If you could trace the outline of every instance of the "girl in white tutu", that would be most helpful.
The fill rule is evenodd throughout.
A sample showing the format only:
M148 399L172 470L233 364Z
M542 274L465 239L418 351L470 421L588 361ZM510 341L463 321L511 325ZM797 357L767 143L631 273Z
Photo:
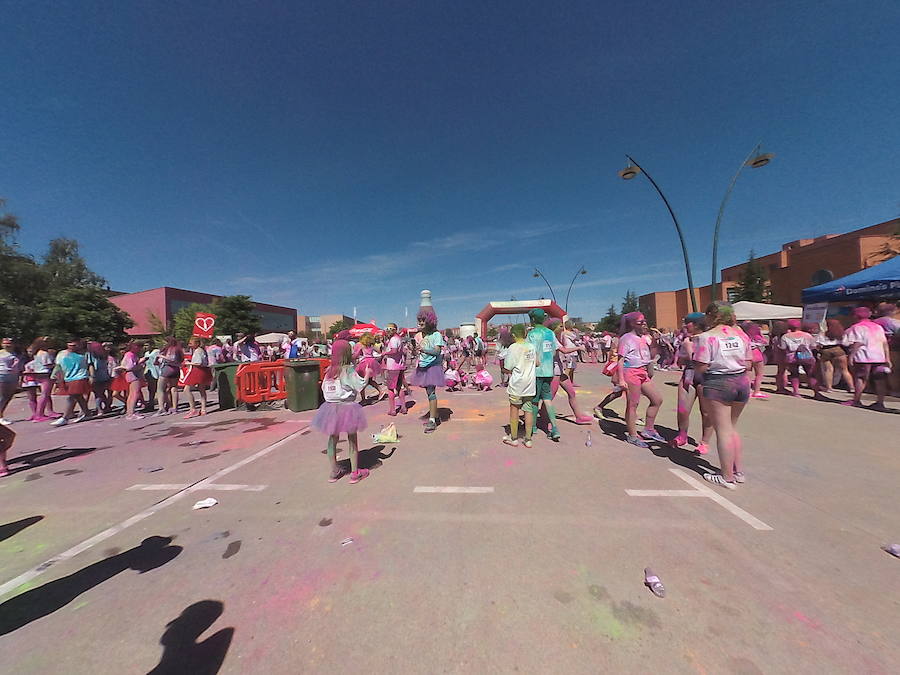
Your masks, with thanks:
M358 433L366 428L367 423L364 411L356 399L371 375L369 367L361 375L356 372L352 363L352 351L349 343L345 340L336 340L332 346L331 364L325 373L322 385L324 400L312 421L313 428L329 436L327 452L331 468L329 482L336 482L348 472L338 464L336 459L337 445L341 433L347 434L351 469L349 482L354 485L369 475L369 469L358 469Z

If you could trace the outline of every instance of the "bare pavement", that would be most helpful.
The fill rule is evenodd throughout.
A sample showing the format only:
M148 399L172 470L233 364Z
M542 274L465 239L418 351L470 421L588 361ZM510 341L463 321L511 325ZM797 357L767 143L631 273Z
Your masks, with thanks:
M410 414L396 418L400 442L381 446L361 436L363 464L374 469L359 485L328 484L323 438L307 428L313 414L274 410L216 412L199 419L96 420L59 429L18 421L11 476L0 480L0 667L6 673L424 673L583 673L616 672L713 673L895 673L900 642L900 560L880 550L883 544L900 541L897 495L900 484L900 416L780 396L750 403L742 421L748 482L732 492L702 482L705 460L685 451L659 447L645 451L623 443L618 420L592 426L592 446L585 446L587 428L561 421L561 443L538 436L532 450L500 444L507 409L504 389L440 395L445 421L432 436L420 431L424 397L415 390ZM579 399L587 411L609 386L594 364L578 370ZM674 425L674 374L661 373L657 380L667 399L658 422L664 436ZM668 590L662 600L642 585L645 566L652 566ZM373 432L389 421L382 403L367 408ZM193 511L194 502L212 496L218 505ZM9 417L24 418L23 401L16 398ZM564 397L557 396L557 410L569 412Z

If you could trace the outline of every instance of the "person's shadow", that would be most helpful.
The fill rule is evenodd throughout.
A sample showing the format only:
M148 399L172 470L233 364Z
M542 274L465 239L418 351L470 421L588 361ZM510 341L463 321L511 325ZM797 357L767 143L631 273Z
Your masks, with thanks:
M189 605L179 616L168 623L160 641L164 650L158 665L150 671L147 675L179 675L185 673L192 675L215 675L220 670L233 638L235 629L231 627L223 628L201 642L197 641L200 635L210 627L223 612L224 604L216 600L205 600Z
M10 633L63 607L85 592L129 568L143 574L167 563L180 554L182 547L169 545L173 539L169 537L153 536L146 539L138 546L90 565L76 572L23 593L0 604L0 636Z
M702 476L705 473L714 473L719 471L704 458L686 449L672 447L668 442L662 444L652 441L646 441L653 456L667 459L672 463L690 470ZM627 429L624 423L608 419L600 421L600 426L604 433L624 442L626 441ZM677 431L660 425L656 425L657 431L667 439L673 438L677 435Z
M13 536L19 532L36 523L42 520L45 517L42 515L35 515L21 520L0 525L0 541L2 541Z

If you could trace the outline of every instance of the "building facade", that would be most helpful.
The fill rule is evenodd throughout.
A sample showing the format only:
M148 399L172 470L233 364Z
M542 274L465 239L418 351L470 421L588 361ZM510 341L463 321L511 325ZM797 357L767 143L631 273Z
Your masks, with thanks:
M765 270L771 303L800 306L803 289L844 276L879 263L879 252L893 241L900 231L900 218L843 234L830 234L810 239L797 240L782 245L781 250L755 259ZM639 306L651 325L671 329L679 327L683 317L691 311L688 289L656 292L639 296ZM746 267L747 262L721 269L721 281L717 297L712 298L710 285L696 288L698 310L703 311L712 300L734 300L734 294Z
M174 315L182 308L193 303L208 304L223 296L169 287L163 287L134 293L116 293L109 298L111 302L130 315L136 325L127 331L130 335L144 337L161 335L161 327L171 326ZM261 318L261 332L286 332L296 326L297 309L255 302L254 305Z
M298 334L306 335L314 339L320 339L325 337L330 327L336 323L343 320L351 325L355 323L353 317L340 314L325 314L321 315L297 315L296 324L296 330Z

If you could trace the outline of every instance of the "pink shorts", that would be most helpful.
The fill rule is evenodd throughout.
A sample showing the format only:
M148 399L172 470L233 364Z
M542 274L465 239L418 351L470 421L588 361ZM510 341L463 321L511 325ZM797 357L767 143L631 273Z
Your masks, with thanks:
M622 371L624 382L628 385L640 386L650 380L648 372L646 368L623 368Z

